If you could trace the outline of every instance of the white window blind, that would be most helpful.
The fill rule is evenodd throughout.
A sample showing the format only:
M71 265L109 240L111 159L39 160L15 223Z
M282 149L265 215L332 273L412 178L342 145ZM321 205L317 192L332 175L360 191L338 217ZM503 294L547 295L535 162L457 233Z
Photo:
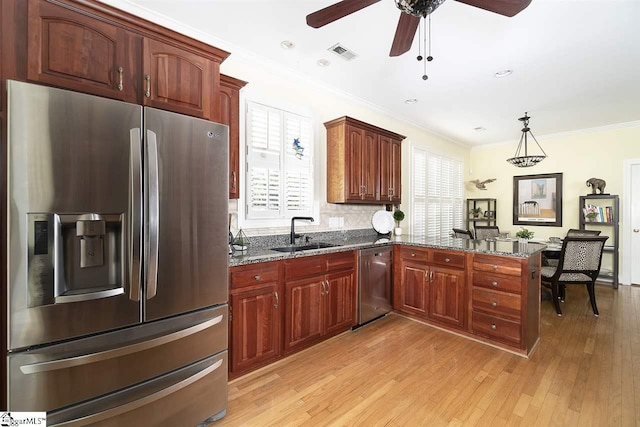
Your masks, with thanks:
M463 161L457 160L434 154L422 149L414 147L412 155L412 204L411 225L413 234L430 238L438 238L450 235L453 227L461 227L463 222Z
M312 215L313 201L313 127L311 119L282 110L253 102L247 102L247 162L246 219L274 219L289 218L295 215ZM294 145L296 138L299 142L298 150Z

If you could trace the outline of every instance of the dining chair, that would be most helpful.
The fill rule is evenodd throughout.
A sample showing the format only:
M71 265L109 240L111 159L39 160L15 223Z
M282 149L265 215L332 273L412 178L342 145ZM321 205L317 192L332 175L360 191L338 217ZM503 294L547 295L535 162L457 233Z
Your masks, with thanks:
M453 237L465 239L473 239L474 237L471 231L465 229L453 228Z
M499 226L474 226L475 235L477 240L491 239L496 239L499 235Z
M566 236L599 236L601 232L601 230L587 230L573 229L569 229L567 232Z
M567 236L563 241L558 264L557 266L541 266L541 281L544 286L551 288L552 298L558 316L562 315L559 301L564 301L565 294L564 289L567 284L585 284L588 292L591 305L595 316L600 315L597 308L594 287L600 269L604 245L609 236Z

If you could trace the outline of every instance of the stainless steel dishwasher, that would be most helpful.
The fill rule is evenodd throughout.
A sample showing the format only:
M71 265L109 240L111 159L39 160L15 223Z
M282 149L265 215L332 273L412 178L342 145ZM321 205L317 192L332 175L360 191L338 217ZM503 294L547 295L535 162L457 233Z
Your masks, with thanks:
M392 246L385 246L381 247L359 250L359 276L357 326L362 325L386 314L392 310Z

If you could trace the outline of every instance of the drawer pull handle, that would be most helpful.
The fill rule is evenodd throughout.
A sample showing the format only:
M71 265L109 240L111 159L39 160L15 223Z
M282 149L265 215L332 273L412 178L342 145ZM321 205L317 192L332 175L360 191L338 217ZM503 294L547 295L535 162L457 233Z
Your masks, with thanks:
M496 287L498 286L498 283L495 281L494 280L491 284L491 286Z
M492 269L495 270L499 269L498 268L498 266L496 265L492 265Z
M261 280L261 276L259 275L255 275L254 277L256 281L260 281Z
M497 307L498 304L497 301L493 300L495 301L492 301L491 305L494 307Z
M451 262L450 261L450 258L446 258L443 260L447 263Z
M278 309L279 305L279 296L277 290L275 293L274 291L275 301L274 308L277 309Z
M496 330L497 328L496 324L492 324L491 327L492 330Z

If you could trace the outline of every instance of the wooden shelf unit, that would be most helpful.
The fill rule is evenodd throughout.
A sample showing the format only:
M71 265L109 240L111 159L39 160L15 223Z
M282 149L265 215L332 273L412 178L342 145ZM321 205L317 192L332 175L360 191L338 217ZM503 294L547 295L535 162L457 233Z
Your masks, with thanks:
M466 214L466 226L467 230L471 230L471 225L475 230L475 225L477 224L489 226L496 226L496 211L497 204L496 199L490 198L471 198L466 200L467 207ZM470 211L475 208L482 208L484 213L474 218ZM485 217L484 214L487 211L493 211L493 217Z
M610 239L606 241L604 249L605 255L610 254L612 257L612 274L600 274L598 279L610 280L614 288L618 289L619 279L618 280L619 272L619 196L610 194L597 194L593 195L580 196L579 207L579 227L581 230L594 228L599 229L603 229L601 235L608 235ZM591 221L586 220L583 209L587 204L602 207L610 207L611 215L608 221Z

